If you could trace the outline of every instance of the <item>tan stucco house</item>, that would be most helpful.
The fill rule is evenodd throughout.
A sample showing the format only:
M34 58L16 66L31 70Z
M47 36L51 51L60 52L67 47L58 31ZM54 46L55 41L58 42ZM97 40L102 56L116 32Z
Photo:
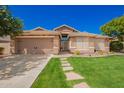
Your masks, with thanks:
M81 32L72 27L71 27L67 25L62 25L60 26L55 28L51 31L49 31L43 28L39 27L36 28L32 30L26 31L24 31L22 35L16 37L15 40L15 53L34 54L58 54L62 51L70 51L68 52L72 53L76 51L80 51L80 53L85 54L91 54L95 52L96 51L100 50L105 52L109 52L109 39L111 39L107 36L104 36L90 33L86 32Z

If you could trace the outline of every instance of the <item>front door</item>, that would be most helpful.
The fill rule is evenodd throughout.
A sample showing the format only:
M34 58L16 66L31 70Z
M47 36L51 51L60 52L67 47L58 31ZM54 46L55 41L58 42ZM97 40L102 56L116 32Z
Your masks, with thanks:
M68 50L68 41L61 41L61 50L64 51Z
M67 51L68 49L68 36L66 35L62 35L61 42L61 51Z

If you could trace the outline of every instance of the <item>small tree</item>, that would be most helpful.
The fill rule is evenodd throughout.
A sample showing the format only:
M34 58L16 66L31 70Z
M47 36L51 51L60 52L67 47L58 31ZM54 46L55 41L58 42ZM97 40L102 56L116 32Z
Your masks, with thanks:
M7 6L3 5L5 6L0 6L0 35L1 37L9 35L12 37L14 37L21 34L22 33L22 29L23 25L21 20L19 18L13 17L10 11L9 10L8 6Z
M120 16L122 17L118 17L113 19L99 28L102 30L103 34L110 36L116 38L114 37L118 38L119 41L124 41L124 16Z
M124 49L122 48L124 47L122 43L118 41L112 41L110 44L110 50L115 52L119 52Z
M113 41L112 43L111 41L110 48L112 51L116 51L119 52L124 44L124 43L120 43L123 42L124 42L124 16L120 16L120 17L115 18L110 21L99 28L101 29L103 34L113 37L113 38L119 40L116 42Z

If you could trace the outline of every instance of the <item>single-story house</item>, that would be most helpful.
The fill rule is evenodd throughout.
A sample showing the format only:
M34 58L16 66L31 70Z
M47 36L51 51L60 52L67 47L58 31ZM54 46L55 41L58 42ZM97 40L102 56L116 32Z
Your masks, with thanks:
M38 27L32 30L24 31L22 35L18 36L16 36L15 41L15 53L36 54L57 54L61 52L62 51L70 51L68 52L72 53L76 51L81 51L79 52L83 54L88 53L89 54L96 52L94 51L100 50L105 52L109 52L109 41L110 37L101 35L94 34L86 32L82 32L77 30L74 28L67 25L62 25L60 26L55 28L51 31L49 31L41 27Z
M10 36L3 36L5 37L0 37L0 48L3 48L3 50L2 54L5 55L9 55L10 53L10 43L11 39L10 41Z

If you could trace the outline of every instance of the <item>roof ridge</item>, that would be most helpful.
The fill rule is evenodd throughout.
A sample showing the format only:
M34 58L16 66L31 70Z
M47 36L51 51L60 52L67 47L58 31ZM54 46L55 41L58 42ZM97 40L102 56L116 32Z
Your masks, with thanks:
M43 29L41 30L46 30L46 31L48 30L40 26L37 27L31 30Z
M64 24L62 25L61 25L53 29L54 31L59 28L65 26L74 30L78 32L80 32L80 31L68 25Z

